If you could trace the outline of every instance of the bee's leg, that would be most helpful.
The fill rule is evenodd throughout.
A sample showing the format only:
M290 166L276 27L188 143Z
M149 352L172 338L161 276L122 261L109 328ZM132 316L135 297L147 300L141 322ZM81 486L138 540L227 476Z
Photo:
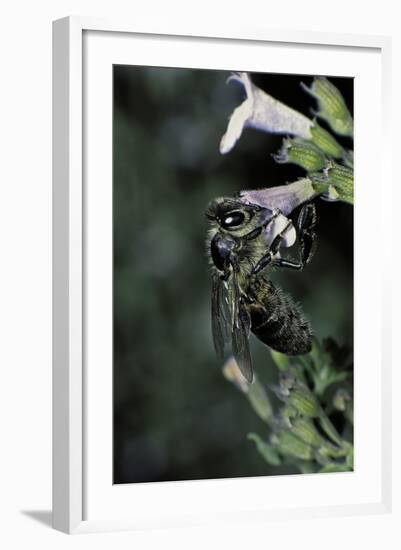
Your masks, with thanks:
M263 226L258 226L260 227L257 227L252 231L243 237L246 241L254 240L256 238L260 235L263 229Z
M280 211L278 210L274 210L271 217L264 221L264 222L242 238L247 241L253 240L259 236L263 230L264 230L277 218L280 213Z
M303 268L305 264L301 262L298 262L284 258L279 258L274 261L274 266L277 267L284 267L292 269L299 270L303 269Z
M316 227L316 209L314 203L308 203L303 206L300 212L297 222L299 235L301 254L300 261L304 267L312 258L314 251L314 247L316 240L315 225Z
M267 266L273 264L278 267L283 267L300 270L311 260L314 250L314 246L316 238L315 230L316 220L316 211L314 203L308 203L303 206L298 217L297 224L299 235L299 239L301 252L299 262L283 258L277 258L273 260L273 258L279 250L282 241L286 232L291 225L291 222L275 237L266 255L261 258L254 268L252 272L254 274L258 273Z
M279 258L274 260L274 265L278 267L284 267L297 270L302 270L311 259L314 251L314 245L316 241L316 235L314 230L316 223L316 213L315 204L309 203L304 205L300 212L297 223L299 235L300 249L300 259L296 261L285 258Z
M254 275L258 273L270 264L271 264L273 257L273 256L270 250L269 252L262 257L253 268L252 273Z
M275 266L277 260L272 260L279 250L282 241L287 231L291 226L292 222L290 221L285 227L273 240L271 244L268 252L261 258L253 269L251 274L256 274L258 273L273 262Z

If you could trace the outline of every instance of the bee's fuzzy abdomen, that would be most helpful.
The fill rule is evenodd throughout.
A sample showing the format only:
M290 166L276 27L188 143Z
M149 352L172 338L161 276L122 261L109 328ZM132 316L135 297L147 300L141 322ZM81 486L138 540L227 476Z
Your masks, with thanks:
M309 323L304 316L300 308L294 303L292 299L279 288L275 287L272 283L266 281L266 294L262 303L261 296L259 296L260 306L256 304L250 305L251 323L251 330L259 339L273 349L282 353L289 355L302 355L307 353L311 350L312 344L312 331Z

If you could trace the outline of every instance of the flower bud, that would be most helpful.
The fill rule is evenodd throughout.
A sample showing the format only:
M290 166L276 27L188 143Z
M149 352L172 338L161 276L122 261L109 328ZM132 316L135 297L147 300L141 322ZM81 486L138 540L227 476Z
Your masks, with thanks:
M237 363L233 357L230 357L224 364L222 369L224 377L229 381L235 384L240 391L246 395L252 407L259 417L266 422L268 422L272 419L273 412L271 404L266 392L255 376L252 384L250 384L246 381L239 368Z
M311 139L314 144L322 151L327 155L333 158L338 159L344 156L345 150L330 133L323 128L315 121L310 131L311 133Z
M314 447L319 447L324 444L324 440L319 433L311 421L305 418L298 417L292 421L292 425L291 429L292 433L298 437L303 441L308 444Z
M335 189L338 194L340 200L353 204L354 179L353 175L353 171L350 167L343 166L332 161L326 169L326 172L330 183Z
M295 389L291 391L288 399L288 403L296 409L300 415L307 417L312 418L319 416L320 412L320 407L318 402L315 396L304 386L298 385Z
M313 172L318 171L324 168L326 161L324 154L313 142L300 138L296 138L292 139L284 139L283 144L278 154L273 157L279 163L291 163L299 165L308 172Z
M280 453L284 455L290 455L296 458L304 460L312 460L314 453L313 448L309 445L300 439L294 434L290 431L285 431L275 434L273 441L276 441L277 448Z
M334 445L327 441L319 448L319 455L322 460L326 460L335 458L336 459L340 459L346 457L347 451L343 446L339 446Z
M345 411L347 407L347 406L351 400L351 398L348 392L343 388L339 388L336 392L333 398L333 404L336 409L340 411Z
M280 430L281 429L288 429L292 427L293 423L293 419L297 417L299 413L295 408L287 404L280 410L279 414L274 417L274 422L273 426Z
M314 191L324 199L331 201L335 200L339 200L353 205L353 196L354 186L353 169L347 166L341 165L331 160L327 164L322 173L315 174L311 174L310 177Z
M248 391L247 396L249 400L251 405L260 418L266 422L268 422L271 420L273 413L272 406L266 392L260 382L255 378L254 383L248 386Z
M345 136L353 136L353 120L344 100L342 95L339 91L327 78L321 77L316 77L313 82L310 89L303 84L304 89L317 99L319 109L317 114L320 118L324 119L337 134Z

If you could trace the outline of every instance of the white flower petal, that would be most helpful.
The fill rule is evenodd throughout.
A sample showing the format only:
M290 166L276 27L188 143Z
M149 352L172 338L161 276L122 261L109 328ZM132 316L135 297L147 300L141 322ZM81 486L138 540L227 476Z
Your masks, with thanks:
M294 225L291 223L289 227L288 225L290 221L286 216L280 214L266 227L264 235L265 239L267 245L271 245L273 241L276 236L287 228L281 242L281 247L289 247L293 246L296 240L296 231Z
M260 130L271 133L300 136L307 139L311 138L310 129L313 125L312 121L300 113L283 104L252 84L248 73L234 73L227 81L235 80L243 85L247 96L246 100L238 107L234 111L230 118L227 130L222 139L220 145L220 152L224 154L230 151L238 140L244 127L253 127Z
M308 118L275 99L270 96L255 86L254 97L254 111L252 117L248 123L252 126L266 132L282 134L289 134L309 139L311 138L310 128L314 125Z
M274 187L248 191L241 191L240 196L241 200L246 204L254 204L272 210L276 209L286 216L287 216L297 207L316 196L316 192L309 178L302 178L292 183Z
M247 121L252 114L252 101L247 99L238 107L234 111L230 118L226 133L223 136L220 143L220 154L226 154L232 149L242 133L243 128L246 124Z

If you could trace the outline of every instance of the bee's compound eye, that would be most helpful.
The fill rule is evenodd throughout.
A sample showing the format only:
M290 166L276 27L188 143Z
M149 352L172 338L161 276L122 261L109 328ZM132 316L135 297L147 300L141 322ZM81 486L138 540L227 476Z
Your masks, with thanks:
M225 228L232 228L240 226L244 221L245 217L243 213L239 211L233 211L235 212L231 212L224 217L222 221L222 226Z

